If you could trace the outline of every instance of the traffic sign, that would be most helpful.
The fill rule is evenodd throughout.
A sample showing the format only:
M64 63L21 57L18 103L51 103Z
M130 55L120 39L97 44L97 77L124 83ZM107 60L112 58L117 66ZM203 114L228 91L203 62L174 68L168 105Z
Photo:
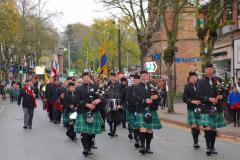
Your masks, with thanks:
M75 76L75 70L68 70L68 76L70 77Z
M146 62L146 68L148 72L155 72L157 69L157 64L154 62Z
M160 53L156 53L152 55L153 60L157 61L161 60L161 54Z

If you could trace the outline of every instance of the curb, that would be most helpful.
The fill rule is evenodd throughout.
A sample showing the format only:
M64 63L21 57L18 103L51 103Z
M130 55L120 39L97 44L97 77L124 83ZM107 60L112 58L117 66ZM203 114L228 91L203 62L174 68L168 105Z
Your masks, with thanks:
M223 131L218 131L218 136L219 138L229 140L240 143L240 135L234 135L234 133L227 132ZM188 128L189 130L189 125L187 123L181 122L167 118L163 117L162 117L159 119L163 122L168 123L179 126L184 128ZM202 131L204 131L202 127L201 130Z

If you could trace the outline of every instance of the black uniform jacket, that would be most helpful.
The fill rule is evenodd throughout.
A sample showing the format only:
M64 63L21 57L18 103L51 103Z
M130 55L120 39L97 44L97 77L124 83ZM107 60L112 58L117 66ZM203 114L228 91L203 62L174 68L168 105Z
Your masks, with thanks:
M183 100L187 105L187 109L190 110L194 110L196 106L197 105L192 104L191 101L194 100L200 100L200 99L197 93L197 85L194 85L193 83L189 83L185 85L183 96Z
M63 102L64 104L65 109L67 109L69 111L75 110L73 109L77 106L76 99L76 93L74 92L67 91L64 96ZM72 104L74 108L71 109L70 107Z
M145 85L144 83L140 83L140 84L135 87L134 86L133 93L134 101L135 101L137 105L136 108L136 112L141 113L145 111L145 108L150 106L150 109L153 110L157 110L158 108L158 107L157 103L154 103L158 101L156 100L150 105L146 104L146 99L151 97L151 88L148 82L147 84L147 88L146 90Z
M132 113L136 112L136 105L133 95L134 87L136 86L133 85L129 87L128 86L126 93L126 99L127 105L126 106L128 111Z
M18 105L20 105L21 104L21 100L22 98L22 107L25 108L33 109L34 107L34 103L32 98L23 88L22 90L21 88L20 93L18 97Z
M209 103L209 98L216 98L218 94L217 87L218 83L220 83L220 79L217 77L212 77L212 85L210 85L210 80L206 75L205 77L200 80L199 79L197 90L199 97L201 101L205 106L206 107L202 107L203 113L209 113L210 107L213 105L210 101ZM222 107L219 102L217 105L218 112L222 112Z
M107 89L105 91L104 98L109 99L119 99L122 103L122 99L124 99L124 95L125 96L123 92L123 90L120 83L116 82L116 83L109 82L107 86Z
M80 85L77 89L77 95L78 111L80 113L85 113L91 110L87 107L86 106L87 103L91 103L93 100L97 99L101 99L101 97L96 93L97 89L97 86L92 84L84 84ZM94 110L92 110L93 112L98 111L101 109L99 108L103 105L98 104Z

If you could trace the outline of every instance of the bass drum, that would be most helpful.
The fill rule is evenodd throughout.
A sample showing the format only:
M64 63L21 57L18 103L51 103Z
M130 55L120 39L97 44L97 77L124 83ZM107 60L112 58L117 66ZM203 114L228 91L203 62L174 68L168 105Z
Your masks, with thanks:
M69 118L72 120L76 120L77 116L77 112L74 112L70 114Z

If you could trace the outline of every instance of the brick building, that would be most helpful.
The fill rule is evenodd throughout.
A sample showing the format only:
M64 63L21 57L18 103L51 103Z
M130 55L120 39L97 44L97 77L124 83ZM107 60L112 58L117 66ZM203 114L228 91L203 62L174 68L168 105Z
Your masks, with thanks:
M185 84L187 83L188 72L197 69L200 73L201 71L200 54L200 44L197 37L197 34L194 27L195 15L195 8L189 4L189 5L188 9L181 13L179 19L179 30L177 36L177 40L176 47L178 48L178 52L176 54L176 68L176 85L177 91L182 92ZM152 38L153 44L153 45L150 49L150 55L157 53L161 53L161 62L158 62L159 67L161 67L161 69L162 75L166 75L166 66L163 60L163 52L167 45L166 32L164 28L164 25L158 22L157 23L159 23L157 28ZM150 13L150 21L156 23L155 18L157 13L156 14L156 10L153 9ZM169 18L167 18L169 24L170 22L171 24L171 17L172 19L171 13L168 13ZM173 69L171 70L174 70L174 66Z

